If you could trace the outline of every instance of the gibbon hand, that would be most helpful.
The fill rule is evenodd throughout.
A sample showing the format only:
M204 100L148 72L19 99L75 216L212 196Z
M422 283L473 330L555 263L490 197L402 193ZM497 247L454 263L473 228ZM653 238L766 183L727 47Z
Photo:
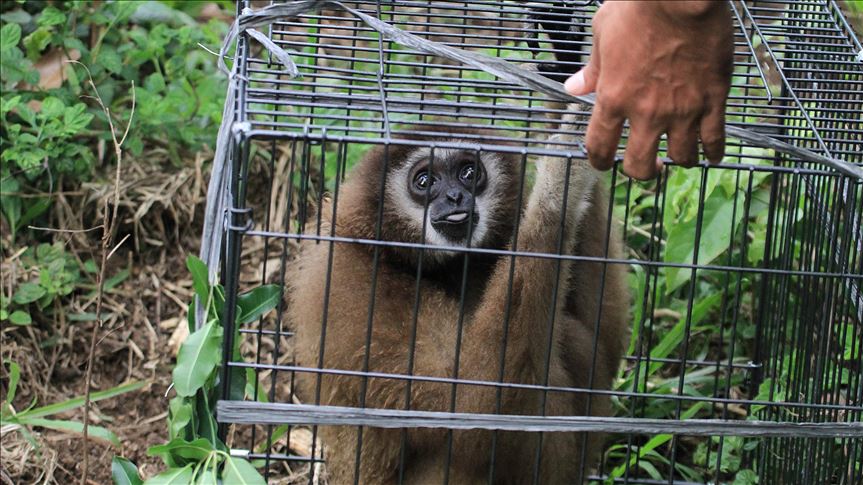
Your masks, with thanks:
M704 156L712 163L719 163L724 156L725 144L724 112L733 66L733 26L727 2L723 1L606 1L593 17L593 50L588 64L565 82L565 89L572 95L582 95L596 91L596 102L586 135L586 145L590 162L596 169L606 170L612 167L625 119L630 120L630 134L624 157L623 170L628 176L643 180L655 177L663 166L656 156L660 135L668 132L668 155L675 163L691 168L698 160L698 139L701 138Z

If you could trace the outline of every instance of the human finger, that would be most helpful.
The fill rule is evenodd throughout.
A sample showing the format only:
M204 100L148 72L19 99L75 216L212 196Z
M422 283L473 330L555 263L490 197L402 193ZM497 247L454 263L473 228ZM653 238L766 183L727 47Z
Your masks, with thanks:
M677 120L673 122L668 134L668 156L677 164L687 167L692 167L698 162L698 125L696 119L690 120Z
M725 119L724 106L710 110L702 119L700 126L700 134L702 145L703 153L710 163L716 164L720 163L724 156L725 152Z
M605 104L597 102L592 113L585 139L589 162L595 168L599 170L607 170L613 167L615 156L621 135L624 121L623 116L606 108Z
M656 155L662 130L655 126L635 120L631 120L630 134L624 155L623 170L630 177L641 180L648 180L654 178L659 172Z
M598 70L590 63L567 79L564 84L565 90L570 94L576 96L588 94L595 91L598 79Z

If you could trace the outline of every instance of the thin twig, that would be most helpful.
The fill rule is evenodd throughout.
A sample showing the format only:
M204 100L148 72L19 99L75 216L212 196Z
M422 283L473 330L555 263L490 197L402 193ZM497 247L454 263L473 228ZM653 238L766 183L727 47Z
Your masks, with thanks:
M106 260L110 259L117 250L122 246L125 241L131 237L131 234L127 234L119 243L117 243L115 247L109 252L107 257Z
M102 225L95 226L87 229L60 229L28 225L28 229L40 231L50 232L65 233L85 233L104 228Z
M106 267L109 256L113 253L112 249L114 224L117 218L119 203L119 189L122 164L122 151L121 146L129 129L128 124L122 140L118 140L109 109L104 103L93 81L92 75L86 65L76 61L65 61L79 64L87 71L89 84L95 94L94 98L104 111L109 127L114 147L116 161L113 206L109 217L108 204L106 199L103 215L101 247L101 262L98 277L98 287L96 303L96 314L97 322L92 331L89 348L85 380L85 397L83 423L83 459L80 483L84 485L88 482L89 460L89 438L88 431L91 402L91 381L95 350L98 340L99 331L103 325L102 313ZM129 120L130 125L134 113L135 105L135 86L132 82L132 113Z

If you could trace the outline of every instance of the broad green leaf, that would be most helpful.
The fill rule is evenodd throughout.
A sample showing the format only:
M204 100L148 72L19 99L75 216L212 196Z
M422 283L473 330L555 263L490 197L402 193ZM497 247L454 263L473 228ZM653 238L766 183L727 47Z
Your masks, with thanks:
M9 360L3 361L9 365L9 378L6 397L5 398L5 402L10 405L16 395L17 385L20 379L20 367L16 362ZM7 411L4 407L3 412Z
M37 24L40 26L51 26L63 24L66 20L65 14L53 6L48 6L42 10L41 14L37 17Z
M111 472L113 481L115 485L142 485L143 483L136 466L132 462L125 458L117 456L113 456L111 464Z
M225 484L248 485L266 485L265 481L255 468L246 460L242 458L228 456L225 461L223 480Z
M734 212L734 199L728 199L718 192L714 192L705 202L704 206L700 242L698 246L698 264L707 264L711 262L728 248L731 240L732 218L734 219L734 226L737 230L743 214L743 207L744 197L742 193L738 195L736 215ZM696 230L698 218L694 217L689 221L671 225L668 235L664 261L670 263L692 264L696 248L694 237ZM692 270L688 268L669 267L664 269L666 277L666 294L670 294L689 280L692 274Z
M33 17L29 13L22 9L15 9L2 14L0 14L0 19L5 22L12 22L23 25L31 22Z
M32 321L30 314L24 311L20 310L15 310L9 317L10 322L16 325L22 326L31 325Z
M231 367L229 371L230 375L229 380L230 378L229 400L243 400L247 394L247 391L249 387L246 377L247 375L245 370L252 370L250 369L244 369L240 367ZM251 385L253 388L254 384L254 380Z
M217 472L214 464L206 469L201 471L198 476L195 482L195 485L218 485L219 481L217 477ZM225 482L226 484L231 482Z
M28 35L24 37L23 44L27 52L27 57L34 61L38 59L41 52L47 47L51 40L52 36L51 28L46 27L40 27Z
M19 415L18 420L23 424L51 429L59 431L71 432L79 434L83 434L84 427L83 423L75 421L38 418L27 417L23 418ZM88 436L106 441L116 446L120 446L119 440L115 434L109 430L100 426L88 425Z
M21 36L21 26L15 23L10 23L0 28L0 51L6 51L16 47L20 40Z
M168 454L180 458L199 462L204 460L214 449L209 441L203 438L199 438L190 442L183 439L175 439L166 444L150 447L147 451L148 456L162 456Z
M113 46L103 45L98 54L97 63L112 73L117 74L121 72L123 68L123 62L121 57Z
M180 468L172 468L149 479L144 482L144 485L188 485L192 482L193 476L193 466L190 464Z
M23 413L19 413L19 416L30 418L44 417L77 408L84 405L85 399L82 395L65 401L33 409ZM106 399L137 390L149 384L149 381L136 381L106 390L91 393L91 401L94 402Z
M186 259L186 264L191 274L193 283L193 287L196 293L201 299L205 303L209 297L209 288L210 288L207 268L204 262L195 256L191 255Z
M241 324L249 323L257 319L264 314L277 306L282 291L278 285L264 285L238 296L237 303L240 308L241 312L237 317L236 321Z
M193 396L204 384L221 360L221 349L223 330L216 322L211 321L187 337L186 341L182 344L177 358L177 362L172 374L176 392L182 396Z
M20 285L15 292L12 300L21 305L31 303L43 297L46 293L45 288L35 283L28 282Z
M187 325L190 333L195 331L195 317L196 309L194 297L188 306L187 313Z
M185 438L183 431L190 422L192 418L193 410L193 406L189 398L185 398L180 396L175 396L169 403L170 416L169 423L169 429L170 439L181 438Z
M749 469L738 471L732 484L733 485L755 485L759 483L759 477L754 471Z
M15 108L20 104L22 97L21 95L17 95L5 100L0 98L0 114L5 114L9 112Z
M197 435L209 441L213 447L222 451L227 449L218 437L218 426L215 420L215 414L213 409L210 405L210 401L206 392L203 389L197 396L195 403L196 408L195 417L197 420Z
M245 385L245 397L255 399L259 402L268 402L268 397L266 391L258 380L255 370L251 368L245 368L245 377L244 381ZM257 390L257 396L255 395Z
M40 115L47 119L59 118L64 112L65 106L61 100L52 96L50 96L45 98L42 102Z

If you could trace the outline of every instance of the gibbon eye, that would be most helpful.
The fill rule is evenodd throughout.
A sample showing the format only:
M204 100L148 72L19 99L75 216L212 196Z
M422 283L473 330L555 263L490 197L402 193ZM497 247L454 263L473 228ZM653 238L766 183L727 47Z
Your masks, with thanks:
M474 178L478 176L477 170L474 164L466 164L461 170L459 174L459 178L464 182L470 184L474 183Z
M415 175L413 183L416 188L421 191L425 191L427 189L432 185L434 185L435 181L433 177L431 177L427 171L421 171Z

